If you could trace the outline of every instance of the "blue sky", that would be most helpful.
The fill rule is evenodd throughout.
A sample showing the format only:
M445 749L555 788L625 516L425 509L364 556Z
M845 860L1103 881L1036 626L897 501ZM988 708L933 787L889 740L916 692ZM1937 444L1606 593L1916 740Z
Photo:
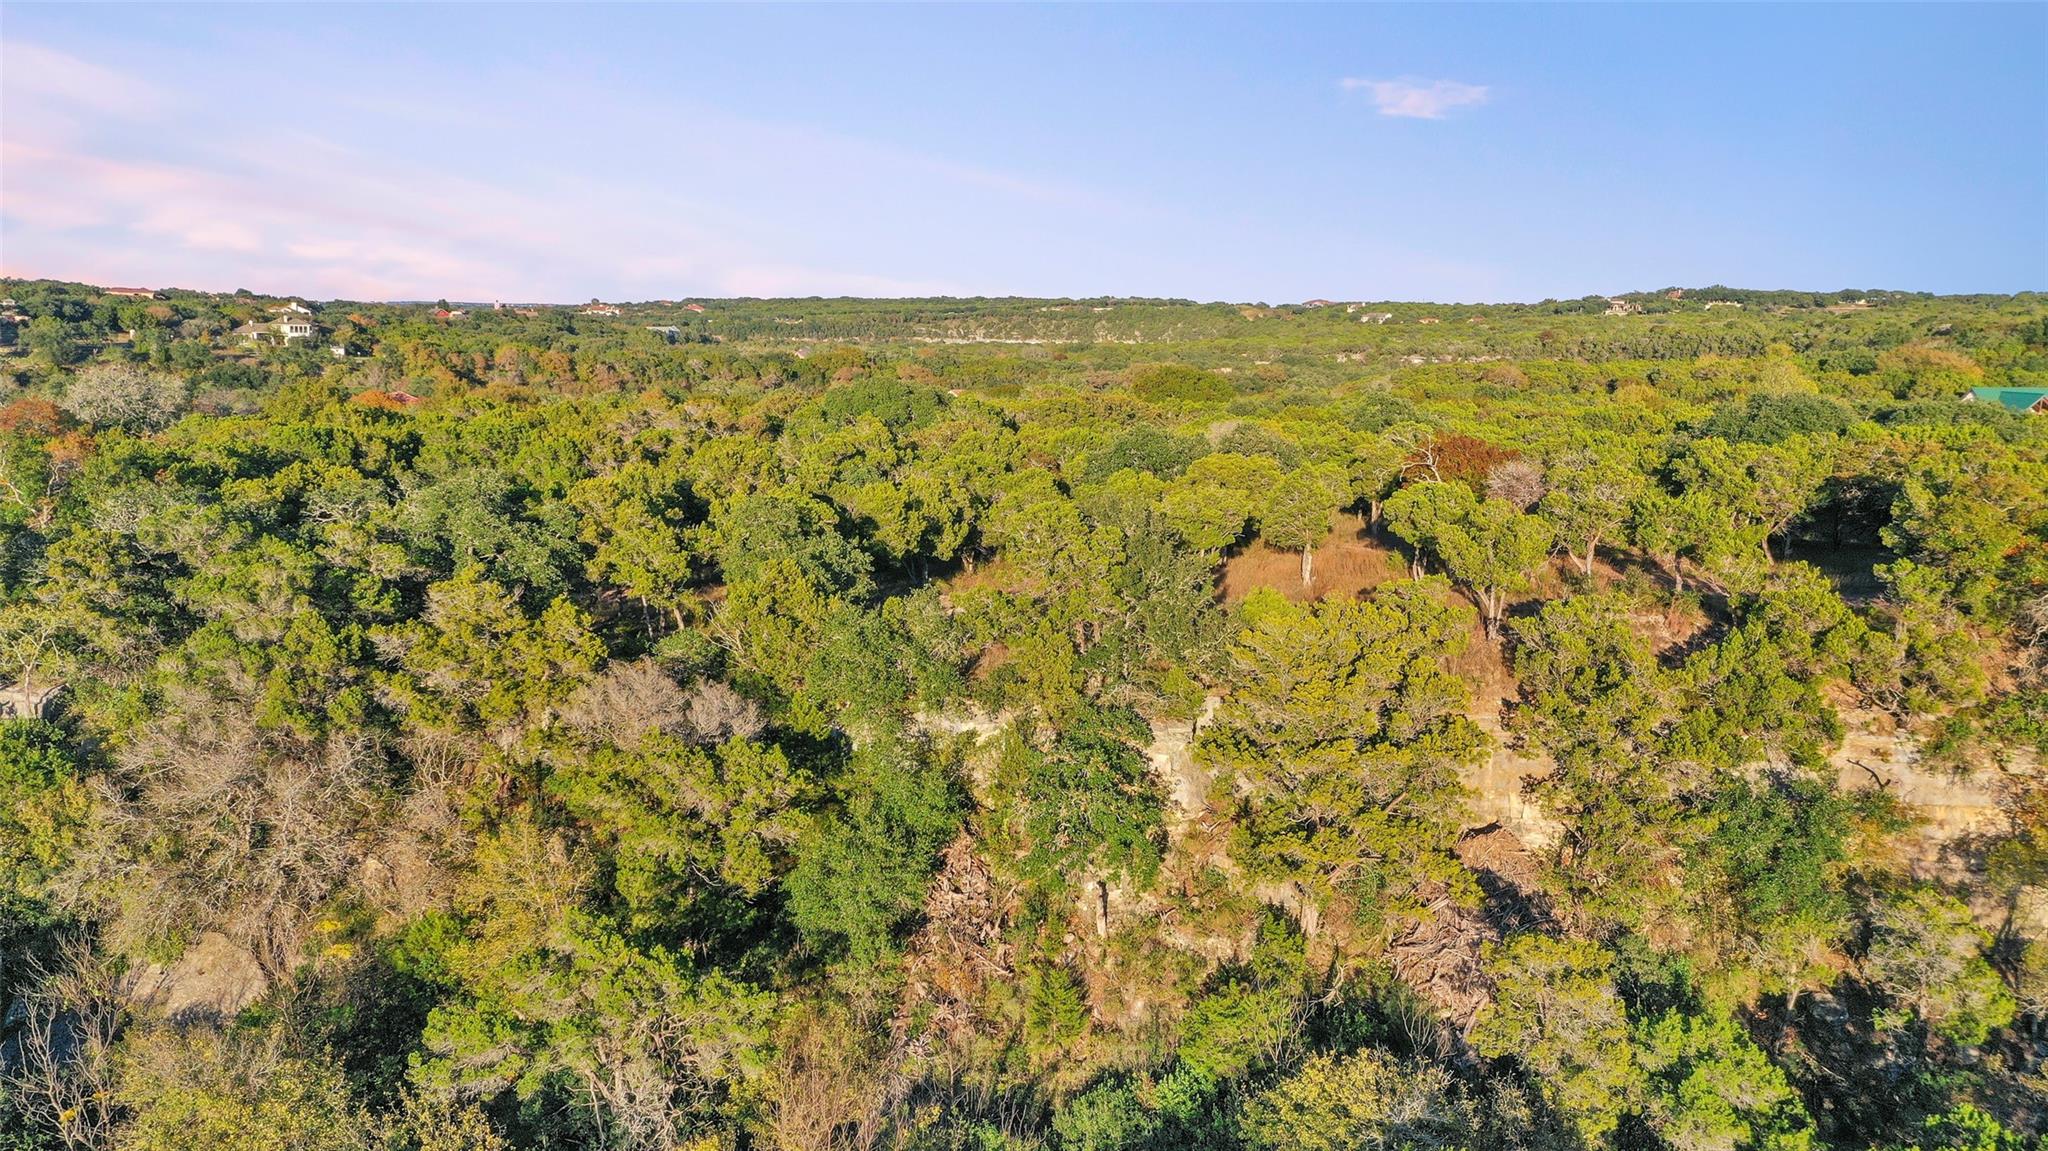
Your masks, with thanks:
M0 263L5 274L337 297L562 300L733 295L1126 294L1275 302L1313 297L1497 302L1718 282L1750 287L1883 287L1947 292L2048 290L2048 5L1353 6L114 6L5 3L0 8Z

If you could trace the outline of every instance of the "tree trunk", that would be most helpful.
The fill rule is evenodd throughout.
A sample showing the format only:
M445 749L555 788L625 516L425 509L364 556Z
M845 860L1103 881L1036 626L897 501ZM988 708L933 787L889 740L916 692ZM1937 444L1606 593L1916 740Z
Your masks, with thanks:
M1312 573L1313 555L1312 546L1304 546L1301 553L1301 563L1300 567L1301 581L1305 589L1312 583Z
M1110 906L1110 900L1109 889L1105 880L1097 880L1100 917L1098 927L1098 933L1100 937L1107 938L1109 934Z
M1596 558L1596 549L1599 536L1591 536L1587 541L1583 563L1585 577L1589 579L1593 577Z

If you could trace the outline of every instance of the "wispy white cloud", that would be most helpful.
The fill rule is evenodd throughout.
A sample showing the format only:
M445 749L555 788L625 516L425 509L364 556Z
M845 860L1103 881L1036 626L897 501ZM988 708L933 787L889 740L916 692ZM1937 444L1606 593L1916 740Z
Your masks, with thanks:
M1489 100L1490 90L1487 86L1448 80L1425 81L1406 78L1392 80L1346 77L1339 82L1344 91L1366 91L1381 116L1441 120L1451 109L1483 105Z

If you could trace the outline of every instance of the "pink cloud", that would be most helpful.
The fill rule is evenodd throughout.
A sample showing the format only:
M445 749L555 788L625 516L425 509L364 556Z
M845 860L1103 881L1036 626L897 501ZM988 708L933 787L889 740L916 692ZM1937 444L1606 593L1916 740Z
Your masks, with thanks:
M1353 77L1340 80L1340 87L1347 91L1364 91L1368 94L1381 116L1402 118L1441 119L1452 109L1486 104L1490 95L1489 87L1447 80L1422 81L1409 79L1377 80Z
M899 178L953 187L961 201L1110 209L1083 191L808 128L701 115L692 120L697 149L656 166L627 151L610 168L500 169L473 154L479 143L408 153L379 139L350 148L349 125L401 116L458 129L465 142L525 137L521 108L380 99L363 108L344 101L333 133L308 121L254 120L242 131L206 88L180 88L178 115L164 114L171 101L148 83L39 45L10 40L0 85L8 113L0 126L0 244L9 274L291 293L325 297L581 300L596 292L909 295L965 290L927 277L839 270L860 260L840 247L830 257L804 228L821 217L865 219ZM642 141L660 138L673 124L626 102L595 128ZM701 173L749 171L765 188L762 197L695 196ZM850 182L822 191L810 182L818 171L890 174L881 188Z

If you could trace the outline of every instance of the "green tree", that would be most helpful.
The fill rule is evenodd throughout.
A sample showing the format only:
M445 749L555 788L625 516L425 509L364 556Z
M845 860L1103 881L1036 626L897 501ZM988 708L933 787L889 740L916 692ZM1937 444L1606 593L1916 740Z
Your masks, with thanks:
M1871 911L1870 940L1861 964L1866 979L1926 1023L1932 1034L1964 1046L1982 1043L1993 1029L2012 1021L2016 1008L2012 995L1984 956L1991 940L1962 902L1932 887L1919 886L1885 898Z
M76 362L80 358L75 336L71 326L54 315L44 315L32 319L22 334L22 341L32 354L38 356L52 366L63 367Z
M1705 492L1689 492L1674 496L1657 487L1648 487L1630 502L1627 530L1629 541L1663 567L1673 581L1674 591L1685 592L1685 563L1688 558L1700 563L1713 551L1716 530L1717 508Z
M1159 1127L1157 1118L1148 1111L1133 1086L1124 1082L1111 1081L1095 1085L1068 1100L1053 1116L1052 1129L1062 1151L1132 1151L1149 1146Z
M1642 1105L1647 1085L1644 1070L1637 1060L1623 1003L1614 986L1612 957L1595 943L1525 933L1490 952L1488 965L1496 984L1495 1000L1481 1010L1469 1033L1473 1049L1492 1058L1511 1056L1537 1076L1547 1099L1574 1123L1590 1145L1602 1142L1625 1115Z
M474 865L456 894L464 929L451 939L440 938L407 961L452 983L453 994L431 1011L411 1078L428 1096L552 1101L576 1116L587 1140L637 1151L671 1148L731 1087L756 1072L765 1042L771 997L716 970L705 971L664 947L638 947L584 905L589 863L531 825L514 823L479 844Z
M792 917L806 937L823 947L841 948L855 963L874 964L890 955L897 929L920 907L939 851L958 829L959 819L953 787L942 765L931 762L923 749L901 740L885 739L856 750L841 778L831 783L838 803L823 813L797 846L797 864L784 882Z
M1630 506L1643 485L1643 478L1613 447L1605 446L1570 454L1550 465L1545 476L1548 488L1537 509L1554 527L1561 538L1582 546L1579 561L1583 575L1592 578L1596 552L1601 541L1619 539L1629 521Z
M1553 539L1551 527L1540 518L1518 511L1503 500L1487 500L1473 509L1467 517L1440 526L1435 533L1433 545L1451 579L1469 589L1481 611L1482 622L1489 638L1498 637L1509 593L1526 587L1529 575L1546 557Z
M1806 1151L1814 1145L1814 1127L1797 1090L1734 1020L1724 1015L1693 1015L1672 1011L1636 1028L1639 1060L1650 1079L1649 1123L1674 1151Z
M344 1076L332 1060L293 1055L272 1038L214 1035L200 1028L181 1031L163 1029L129 1037L121 1056L118 1098L131 1117L118 1134L115 1146L122 1151L364 1151L375 1147L373 1118L352 1098Z
M589 675L604 651L601 643L587 629L585 616L566 600L557 598L535 617L527 615L512 592L470 567L429 588L426 607L419 620L379 629L374 634L379 651L401 670L380 681L410 726L420 729L516 744L550 722L571 690Z
M52 916L50 883L68 865L90 815L92 797L58 727L38 720L0 720L0 955L12 951L18 936L45 925Z
M1230 772L1233 819L1233 856L1257 876L1296 883L1312 902L1375 922L1421 912L1416 895L1422 884L1470 882L1447 852L1462 816L1463 795L1457 769L1480 754L1484 738L1462 713L1466 688L1440 661L1461 645L1467 618L1436 597L1441 585L1400 583L1363 600L1295 606L1268 590L1255 594L1240 608L1244 626L1231 650L1233 694L1197 744L1197 759Z
M1304 589L1312 583L1313 550L1330 532L1335 511L1346 499L1347 492L1342 475L1333 469L1320 468L1291 472L1271 493L1259 517L1259 532L1269 545L1286 550L1299 550L1301 554L1301 579Z
M1149 764L1130 741L1150 735L1136 715L1120 716L1089 710L1067 716L1049 737L1021 727L1007 743L999 776L1003 788L1016 794L1020 836L1026 850L1025 869L1040 883L1056 891L1076 886L1085 878L1130 881L1144 887L1157 875L1164 844L1164 797ZM1034 745L1042 738L1050 745L1042 749Z
M1462 483L1453 481L1416 483L1404 486L1386 501L1384 512L1388 527L1414 550L1410 574L1421 576L1425 555L1435 555L1443 533L1450 525L1469 518L1475 510L1478 502L1471 489Z
M1449 1073L1435 1066L1403 1066L1383 1053L1367 1050L1343 1057L1316 1055L1283 1080L1250 1099L1240 1120L1247 1147L1262 1151L1366 1151L1427 1151L1467 1147L1476 1121Z

